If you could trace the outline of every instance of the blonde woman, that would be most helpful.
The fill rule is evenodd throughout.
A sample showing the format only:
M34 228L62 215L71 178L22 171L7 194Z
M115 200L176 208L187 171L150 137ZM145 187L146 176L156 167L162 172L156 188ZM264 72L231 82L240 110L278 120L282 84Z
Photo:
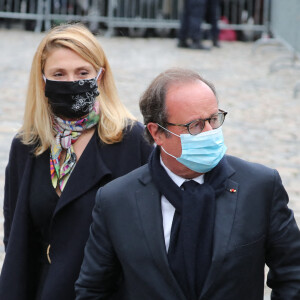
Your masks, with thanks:
M127 110L119 100L109 64L103 51L96 38L82 25L61 25L51 30L40 43L33 60L28 89L23 125L12 143L8 165L6 171L4 204L5 230L4 242L6 254L0 280L0 299L12 300L33 299L49 299L66 300L75 298L74 283L78 276L83 256L84 246L88 237L96 193L99 187L117 177L121 176L146 163L152 148L143 139L143 128Z

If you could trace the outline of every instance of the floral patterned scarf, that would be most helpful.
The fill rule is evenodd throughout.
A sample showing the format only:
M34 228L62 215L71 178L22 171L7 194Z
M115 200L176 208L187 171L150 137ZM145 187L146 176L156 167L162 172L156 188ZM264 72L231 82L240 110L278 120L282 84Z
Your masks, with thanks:
M53 117L53 127L56 135L55 138L56 143L51 146L50 161L50 171L53 188L54 186L55 190L59 184L60 191L64 191L63 190L76 164L77 159L73 147L73 145L82 133L83 131L88 129L94 126L98 123L99 119L99 104L96 100L93 110L84 118L79 120L71 121L67 121L60 118L56 116ZM67 149L66 155L63 162L60 167L60 161L61 153L63 149Z

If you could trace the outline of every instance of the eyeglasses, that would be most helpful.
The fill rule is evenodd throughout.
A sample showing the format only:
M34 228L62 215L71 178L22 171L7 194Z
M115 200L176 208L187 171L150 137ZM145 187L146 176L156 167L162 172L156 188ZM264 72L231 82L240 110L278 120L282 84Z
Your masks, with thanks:
M167 122L166 125L177 126L186 127L188 131L191 135L196 135L200 133L201 133L205 126L205 122L208 121L210 125L213 129L216 129L220 127L224 123L225 117L228 113L222 110L219 110L219 112L211 117L212 118L202 119L198 119L190 122L186 124L176 124Z

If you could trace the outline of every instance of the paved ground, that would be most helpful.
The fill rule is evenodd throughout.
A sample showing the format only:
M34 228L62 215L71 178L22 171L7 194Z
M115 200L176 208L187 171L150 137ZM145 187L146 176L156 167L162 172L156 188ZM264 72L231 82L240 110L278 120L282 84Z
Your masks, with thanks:
M146 39L110 38L98 37L109 59L114 73L121 98L130 110L141 120L138 105L139 96L153 78L164 69L175 66L188 67L198 71L215 85L219 94L220 107L229 112L223 129L229 154L236 155L247 160L259 162L279 170L283 181L290 196L290 207L294 209L297 220L300 225L300 135L298 129L300 125L300 96L297 100L292 97L294 86L299 76L299 72L288 68L269 75L269 67L273 61L287 52L278 51L275 47L261 47L253 54L253 44L240 42L222 43L222 48L206 52L176 48L176 41L172 39ZM43 35L14 29L8 31L0 28L0 119L0 206L3 200L4 172L8 157L11 140L21 123L24 106L24 102L29 70L34 52ZM0 266L4 257L2 239L3 232L1 224L0 231ZM4 222L0 213L0 224ZM266 288L266 300L269 292Z

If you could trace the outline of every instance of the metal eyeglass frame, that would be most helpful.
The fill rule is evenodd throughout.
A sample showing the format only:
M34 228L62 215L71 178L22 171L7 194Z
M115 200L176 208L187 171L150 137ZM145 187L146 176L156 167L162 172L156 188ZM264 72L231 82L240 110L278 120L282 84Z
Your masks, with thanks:
M197 119L190 122L186 124L178 124L167 122L165 123L168 125L175 126L179 126L187 128L188 132L192 135L196 135L202 132L202 131L205 126L205 122L208 121L210 125L211 119L215 118L214 117L210 117L212 118L202 119ZM203 126L200 132L194 134L190 132L190 126L193 122L194 123L199 121L203 121ZM219 110L218 115L222 114L223 116L223 120L221 124L217 127L212 129L216 129L223 125L225 118L227 114L228 113L220 109Z

